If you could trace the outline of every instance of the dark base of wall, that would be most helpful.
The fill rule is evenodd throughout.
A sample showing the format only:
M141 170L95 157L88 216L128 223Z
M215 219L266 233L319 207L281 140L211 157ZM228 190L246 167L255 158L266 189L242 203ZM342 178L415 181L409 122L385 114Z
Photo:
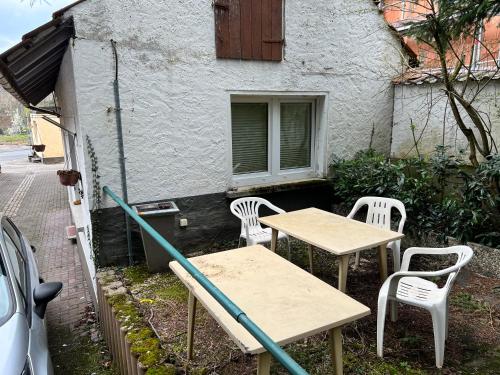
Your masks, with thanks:
M238 239L240 228L240 222L230 211L229 206L233 199L228 199L226 193L218 193L205 195L173 199L181 211L176 217L176 222L173 238L166 238L174 246L185 255L204 249L208 249L218 242ZM127 247L124 211L119 207L102 209L100 218L101 242L101 249L99 255L99 262L101 266L118 265L128 265ZM332 206L333 194L331 186L326 183L319 186L308 186L299 190L285 191L259 195L287 211L291 211L308 207L315 207L330 211ZM132 220L132 236L133 258L137 263L145 259L139 225ZM188 219L188 227L181 228L178 221L182 218ZM264 216L272 213L263 211L260 214Z

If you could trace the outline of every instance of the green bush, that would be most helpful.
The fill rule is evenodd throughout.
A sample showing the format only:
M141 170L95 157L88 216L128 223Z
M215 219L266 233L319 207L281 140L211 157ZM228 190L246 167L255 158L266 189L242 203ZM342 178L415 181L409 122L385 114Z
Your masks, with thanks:
M332 182L336 198L339 202L347 207L352 207L358 198L369 195L395 198L404 202L407 212L407 220L406 231L415 237L419 237L432 231L443 239L447 236L453 236L464 242L473 241L500 248L500 191L499 187L500 169L500 155L494 155L474 170L463 164L461 156L450 155L445 147L439 146L430 158L413 158L401 160L391 160L372 150L359 152L352 160L334 158L331 167Z

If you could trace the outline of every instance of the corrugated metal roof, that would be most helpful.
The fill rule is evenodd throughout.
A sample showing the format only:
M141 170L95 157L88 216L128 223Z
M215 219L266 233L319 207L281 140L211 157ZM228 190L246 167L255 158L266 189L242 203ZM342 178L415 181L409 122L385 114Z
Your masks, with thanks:
M397 85L404 84L408 85L413 84L419 85L425 83L439 83L443 82L442 73L441 69L437 68L428 69L420 68L409 69L404 73L394 78L392 82ZM485 79L491 79L495 80L500 79L500 70L496 69L492 69L472 70L470 74L467 69L463 69L457 76L456 80L463 81L470 79L478 81Z
M57 18L25 35L20 43L0 55L0 84L9 92L19 100L26 105L36 105L53 91L58 77L59 69L70 38L74 35L74 28L72 18L65 20Z
M0 55L0 85L20 101L27 106L37 104L50 94L54 90L62 60L70 39L74 36L73 18L63 19L63 15L67 10L87 0L78 0L53 14L53 20L37 28L23 36L21 42Z

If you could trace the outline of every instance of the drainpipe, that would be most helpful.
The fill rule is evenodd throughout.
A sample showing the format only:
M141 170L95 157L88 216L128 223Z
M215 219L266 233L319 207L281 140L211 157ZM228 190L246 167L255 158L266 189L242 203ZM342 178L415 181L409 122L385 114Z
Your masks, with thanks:
M121 179L121 184L123 200L128 204L128 194L126 177L125 158L124 154L123 135L122 128L121 107L119 87L118 68L118 58L115 41L111 39L111 44L115 62L115 78L113 83L115 107L116 122L117 128L119 159ZM129 215L125 212L126 233L127 239L127 245L129 265L133 264L130 221Z

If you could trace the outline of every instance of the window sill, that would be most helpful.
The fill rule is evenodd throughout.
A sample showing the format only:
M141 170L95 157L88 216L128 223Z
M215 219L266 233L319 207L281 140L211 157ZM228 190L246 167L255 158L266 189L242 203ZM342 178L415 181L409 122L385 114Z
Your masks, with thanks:
M273 193L285 191L296 190L301 189L306 187L326 185L330 182L325 178L311 178L309 179L305 179L293 181L275 183L259 185L248 186L236 188L231 189L226 192L226 198L232 199L256 195Z

